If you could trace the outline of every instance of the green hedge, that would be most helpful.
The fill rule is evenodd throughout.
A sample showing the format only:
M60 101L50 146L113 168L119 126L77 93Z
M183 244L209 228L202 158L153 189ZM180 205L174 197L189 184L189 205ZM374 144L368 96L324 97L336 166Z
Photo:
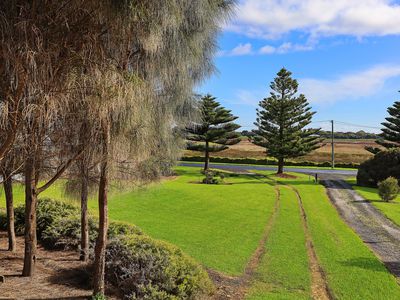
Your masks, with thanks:
M262 165L277 165L277 160L267 159L243 158L238 158L216 157L210 157L210 162L219 163L241 164ZM317 162L304 161L298 162L288 161L284 163L287 166L300 166L323 167L331 167L331 163L329 162L315 163ZM198 156L186 156L181 159L181 161L196 162L204 162L204 157ZM352 163L336 163L334 167L343 168L358 168L360 164Z
M175 246L146 236L138 227L126 223L112 221L109 225L108 234L109 242L106 253L106 280L120 290L125 299L197 299L204 295L209 295L213 290L213 286L207 274L201 266ZM49 199L39 199L37 207L37 234L39 242L48 249L63 248L78 248L80 244L80 208L62 202ZM24 207L20 206L15 209L16 221L15 225L19 234L23 233L24 223ZM91 249L93 248L97 234L97 219L89 217ZM5 230L7 225L4 221L6 216L4 212L0 210L0 229Z

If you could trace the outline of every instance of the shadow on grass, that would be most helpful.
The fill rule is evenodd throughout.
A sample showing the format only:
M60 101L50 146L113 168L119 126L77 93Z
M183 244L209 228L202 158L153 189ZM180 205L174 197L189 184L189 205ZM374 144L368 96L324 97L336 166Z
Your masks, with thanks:
M372 270L372 271L381 272L386 272L385 268L382 268L382 266L380 263L379 264L375 258L370 258L361 257L357 258L351 259L344 261L340 263L345 266L353 267L357 267L361 269ZM391 262L392 267L396 267L400 272L400 262ZM385 265L392 270L389 266L388 264Z

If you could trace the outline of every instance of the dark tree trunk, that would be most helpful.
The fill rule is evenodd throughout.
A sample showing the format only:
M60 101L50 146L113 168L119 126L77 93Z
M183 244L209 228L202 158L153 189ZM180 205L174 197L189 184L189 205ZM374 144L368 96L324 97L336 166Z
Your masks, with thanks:
M37 189L35 179L35 164L34 159L30 158L26 159L25 174L25 246L24 263L22 276L29 277L34 275L35 271L36 255L37 242L36 229L36 217L37 195Z
M10 172L4 172L3 177L4 182L3 183L5 193L7 213L7 220L8 242L8 250L14 252L16 251L16 240L14 223L15 219L14 215L13 196L12 177Z
M279 158L278 161L278 169L277 174L283 174L284 160L283 158Z
M88 212L87 206L88 202L88 182L86 174L84 174L82 179L81 188L81 247L80 260L82 261L86 261L88 260L89 250L89 235Z
M100 177L98 201L99 209L99 231L95 249L95 254L93 291L93 295L104 295L105 281L104 279L105 275L105 254L107 242L108 218L108 168L109 146L109 135L110 129L108 123L107 125L103 127L103 150L102 148L103 156L103 160L101 164L101 173Z
M209 142L207 141L205 145L205 158L204 171L207 171L209 168L209 159L210 161L209 154Z

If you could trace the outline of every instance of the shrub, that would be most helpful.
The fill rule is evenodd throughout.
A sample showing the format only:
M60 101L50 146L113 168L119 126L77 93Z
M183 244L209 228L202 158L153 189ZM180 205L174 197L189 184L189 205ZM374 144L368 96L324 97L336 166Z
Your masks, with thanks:
M7 216L6 212L0 209L0 230L4 231L7 230Z
M399 188L398 181L396 178L392 177L388 177L388 178L378 183L378 187L379 195L381 199L387 202L391 201L395 199L399 192Z
M216 174L217 173L211 170L207 170L204 172L205 178L201 181L205 184L218 184L219 182L219 181L216 177L215 179Z
M378 153L372 158L361 164L358 171L357 178L357 184L361 186L365 186L376 187L379 182L384 180L389 177L393 177L399 180L400 178L400 149L391 149L386 151L382 151Z
M173 299L197 299L201 296L212 292L213 286L207 274L200 265L182 252L179 248L164 242L155 240L143 234L139 227L121 222L110 222L108 233L110 242L107 246L106 257L106 280L120 290L126 299L146 299L150 300ZM48 199L40 199L38 203L37 213L38 229L38 239L46 248L78 248L80 244L80 211L78 207ZM89 217L91 249L93 248L97 234L97 218ZM24 229L24 206L16 207L16 227Z
M125 235L113 240L107 247L106 258L106 279L120 289L126 299L197 299L202 295L209 294L212 292L213 286L207 274L198 263L186 255L178 248L165 242L155 240L143 235Z

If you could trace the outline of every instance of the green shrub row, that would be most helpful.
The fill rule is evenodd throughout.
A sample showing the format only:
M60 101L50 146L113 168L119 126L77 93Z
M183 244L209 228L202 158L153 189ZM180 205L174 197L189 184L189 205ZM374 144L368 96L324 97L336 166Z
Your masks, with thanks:
M243 164L262 165L277 165L277 160L267 159L245 158L239 158L217 157L210 157L210 162L219 163ZM285 166L300 166L323 167L331 167L331 162L324 162L320 163L307 161L293 162L295 161L289 161L285 162ZM198 156L186 156L182 158L181 157L181 161L196 162L204 162L204 157ZM335 163L335 166L339 168L358 168L359 164L355 163Z
M198 299L202 295L207 295L213 292L213 286L207 274L200 265L175 246L164 242L155 240L145 235L138 227L126 223L113 221L109 223L108 233L109 241L106 254L106 280L119 289L125 299ZM78 248L80 244L80 208L62 202L49 199L39 199L37 207L37 234L39 242L48 249L63 248ZM24 206L15 208L15 224L17 233L22 235L24 228ZM97 234L97 220L91 216L89 220L91 249L93 248ZM0 210L0 230L6 230L6 213Z

